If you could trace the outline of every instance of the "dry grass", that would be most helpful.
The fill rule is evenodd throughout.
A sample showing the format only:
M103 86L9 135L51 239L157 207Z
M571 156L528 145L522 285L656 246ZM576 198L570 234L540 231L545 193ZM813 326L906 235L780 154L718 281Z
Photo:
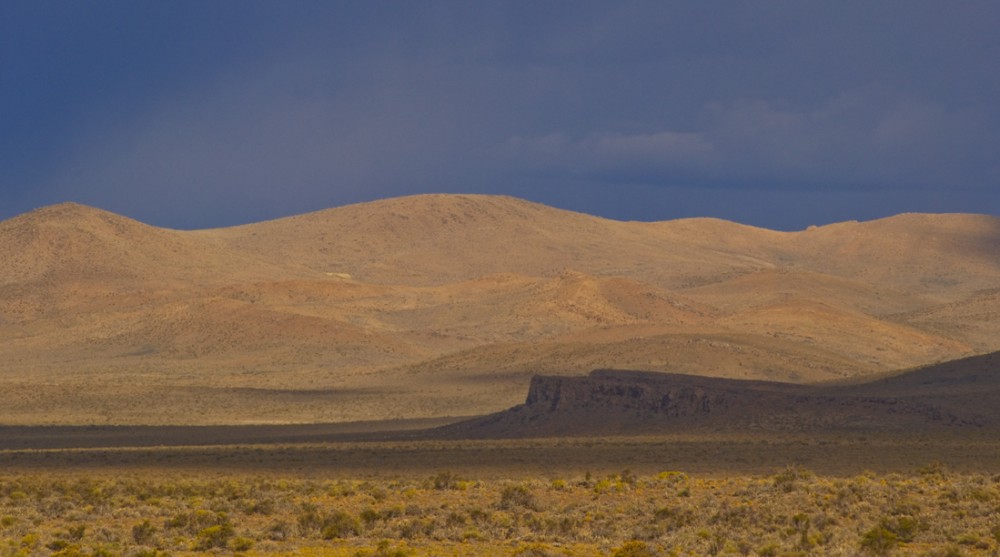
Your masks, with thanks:
M951 472L940 466L929 466L909 474L818 475L796 466L763 475L701 476L672 471L643 476L624 470L612 474L480 479L445 470L426 477L313 479L228 473L222 474L98 475L69 472L3 474L0 485L0 555L120 555L137 556L204 554L371 556L472 555L533 557L571 555L637 556L650 555L995 555L1000 548L1000 475Z
M1000 442L987 438L745 436L720 434L638 438L447 441L346 442L329 444L97 449L29 449L0 452L0 555L129 556L215 554L403 557L477 555L502 557L697 555L804 556L809 555L995 555L1000 549L1000 473Z

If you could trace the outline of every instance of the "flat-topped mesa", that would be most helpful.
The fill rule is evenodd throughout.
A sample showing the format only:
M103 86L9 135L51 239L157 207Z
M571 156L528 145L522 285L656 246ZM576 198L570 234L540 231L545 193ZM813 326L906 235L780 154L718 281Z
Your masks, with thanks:
M969 428L994 427L998 421L976 406L968 393L945 396L901 391L897 394L881 385L823 386L740 380L651 372L599 370L585 376L563 376L537 375L533 377L525 403L502 412L445 427L441 432L447 436L468 437L508 437L614 435L699 430L848 430L852 431L885 430L915 431L927 427Z

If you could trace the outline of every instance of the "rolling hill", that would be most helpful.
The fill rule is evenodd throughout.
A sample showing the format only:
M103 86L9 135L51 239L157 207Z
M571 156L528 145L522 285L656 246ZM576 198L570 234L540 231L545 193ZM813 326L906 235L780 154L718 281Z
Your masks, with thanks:
M475 415L514 406L535 374L583 375L600 368L640 369L737 379L806 383L863 377L1000 350L994 324L1000 317L1000 219L979 215L902 215L876 221L839 223L796 232L776 232L713 219L690 219L649 223L612 221L506 197L470 195L421 195L360 204L225 229L181 231L153 227L106 211L71 203L45 207L0 223L0 424L60 423L207 424L318 422Z

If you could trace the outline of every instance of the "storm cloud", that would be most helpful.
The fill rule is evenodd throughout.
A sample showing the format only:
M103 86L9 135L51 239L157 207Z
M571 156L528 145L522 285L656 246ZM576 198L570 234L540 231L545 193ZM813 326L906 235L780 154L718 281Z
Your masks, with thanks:
M391 196L424 192L509 193L567 208L631 220L711 215L779 229L920 210L1000 213L998 131L1000 9L988 2L940 2L822 3L778 2L471 3L127 2L8 2L3 5L0 144L1 218L63 199L92 204L157 224L178 227L222 226Z

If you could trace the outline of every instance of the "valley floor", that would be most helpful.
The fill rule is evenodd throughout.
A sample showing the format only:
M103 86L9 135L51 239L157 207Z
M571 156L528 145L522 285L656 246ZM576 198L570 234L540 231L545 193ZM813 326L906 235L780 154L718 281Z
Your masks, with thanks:
M352 440L349 432L326 442L127 447L41 448L49 437L37 437L32 449L22 429L21 448L0 449L0 555L143 556L218 554L378 557L473 555L513 557L691 555L927 555L995 555L1000 549L1000 443L995 436L935 437L872 435L698 434L640 437L452 441L438 440Z
M95 474L135 471L278 474L309 478L350 477L376 478L421 477L448 469L479 478L507 478L614 473L627 469L640 474L655 474L668 469L713 476L764 474L789 466L800 466L825 475L848 476L863 473L910 473L919 468L933 465L970 473L1000 473L1000 440L992 430L978 433L919 435L872 433L845 434L755 433L690 433L640 437L592 437L486 440L437 440L418 437L413 431L369 433L348 432L332 433L319 425L269 427L255 437L240 428L172 428L174 437L154 437L141 444L133 441L148 428L86 428L75 445L60 428L0 428L0 471L88 471ZM188 443L180 444L181 432L188 432Z
M161 454L164 470L106 468L100 473L94 467L138 463L134 460L95 462L83 457L94 452L62 452L44 469L0 472L0 555L147 556L214 554L379 557L473 555L514 557L696 555L802 556L807 555L995 555L1000 547L1000 475L954 471L939 463L923 466L906 473L820 474L801 466L789 466L767 473L688 473L667 467L654 475L630 471L566 474L556 470L527 472L516 453L510 458L511 476L481 477L477 473L491 468L465 469L467 462L446 462L447 448L434 459L442 469L433 473L417 467L404 471L390 462L394 477L379 469L349 473L314 462L313 477L303 477L298 470L236 471L227 462L211 464L203 451L187 456L202 470L170 468L171 451ZM373 466L378 455L355 446L350 453L368 454ZM5 464L28 464L4 452ZM74 460L89 471L69 466Z

